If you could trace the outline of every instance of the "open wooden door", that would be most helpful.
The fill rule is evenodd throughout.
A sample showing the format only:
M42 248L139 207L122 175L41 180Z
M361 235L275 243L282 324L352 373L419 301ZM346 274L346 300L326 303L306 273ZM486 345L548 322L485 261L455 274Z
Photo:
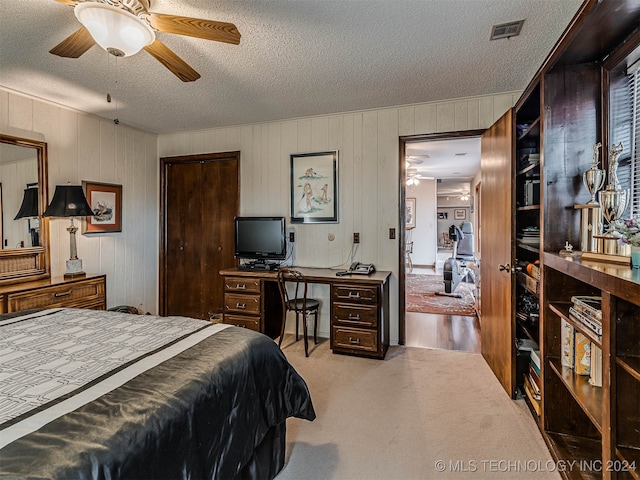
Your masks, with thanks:
M481 352L490 367L509 395L513 397L515 388L515 328L513 260L515 256L514 229L514 190L512 158L514 154L515 142L513 131L513 108L509 110L481 136L481 155L482 187L481 192L480 213L482 220L481 253L482 303L481 320Z

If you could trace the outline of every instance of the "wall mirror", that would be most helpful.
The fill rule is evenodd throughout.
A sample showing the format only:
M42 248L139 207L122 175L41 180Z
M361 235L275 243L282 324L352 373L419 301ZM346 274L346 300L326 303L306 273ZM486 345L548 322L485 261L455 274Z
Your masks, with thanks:
M47 147L46 143L8 135L0 134L0 285L49 277L49 220L42 217L48 201L47 164Z

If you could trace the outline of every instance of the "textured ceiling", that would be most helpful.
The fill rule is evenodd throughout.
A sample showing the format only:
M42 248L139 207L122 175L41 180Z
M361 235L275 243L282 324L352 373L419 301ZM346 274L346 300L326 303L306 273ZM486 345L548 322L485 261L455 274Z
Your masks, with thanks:
M203 76L195 82L185 84L144 51L132 57L116 59L95 45L79 59L60 58L47 52L79 27L71 7L49 0L1 0L0 5L0 86L109 118L118 117L121 123L158 133L268 121L519 90L523 90L583 1L577 0L152 0L150 11L232 22L243 36L238 46L159 32L157 37ZM525 19L520 37L489 42L492 25ZM114 102L106 103L106 92L111 92Z

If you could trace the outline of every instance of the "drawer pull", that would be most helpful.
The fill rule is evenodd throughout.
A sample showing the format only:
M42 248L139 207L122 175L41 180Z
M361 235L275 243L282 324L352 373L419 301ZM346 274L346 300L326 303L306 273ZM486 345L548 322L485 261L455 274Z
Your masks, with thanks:
M359 321L361 317L360 316L359 314L355 315L349 314L348 316L348 320L354 320Z
M241 309L246 309L246 305L244 302L243 304L237 303L236 306L236 308Z
M349 343L355 345L359 345L361 340L358 338L355 339L351 337L349 337Z
M246 325L238 324L234 325L237 327L246 328Z
M242 290L246 289L246 284L237 284L236 287L236 289Z
M54 297L56 298L68 296L71 294L71 290L64 292L60 292L54 293Z
M360 298L360 292L349 292L348 297L351 298Z

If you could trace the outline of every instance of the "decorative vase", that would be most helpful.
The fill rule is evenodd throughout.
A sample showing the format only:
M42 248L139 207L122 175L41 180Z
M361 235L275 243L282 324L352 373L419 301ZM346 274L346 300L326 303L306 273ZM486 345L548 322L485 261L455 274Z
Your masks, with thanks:
M631 263L633 268L640 268L640 246L632 246L631 249Z

